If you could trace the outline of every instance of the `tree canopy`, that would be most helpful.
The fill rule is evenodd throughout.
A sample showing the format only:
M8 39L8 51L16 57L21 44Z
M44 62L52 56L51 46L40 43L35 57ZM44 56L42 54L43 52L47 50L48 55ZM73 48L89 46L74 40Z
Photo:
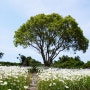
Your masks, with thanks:
M80 52L80 50L84 52L86 52L86 51L88 47L89 40L88 39L84 37L83 32L80 27L79 27L77 22L76 22L74 18L69 15L65 17L63 17L60 15L56 13L51 13L53 14L44 15L46 14L39 14L35 16L33 16L25 23L21 26L20 27L16 32L15 30L14 41L14 45L16 46L20 45L24 47L24 48L27 47L31 46L38 50L42 57L44 62L45 66L50 66L50 65L55 57L62 51L66 50L70 50L71 48L75 53L78 49Z

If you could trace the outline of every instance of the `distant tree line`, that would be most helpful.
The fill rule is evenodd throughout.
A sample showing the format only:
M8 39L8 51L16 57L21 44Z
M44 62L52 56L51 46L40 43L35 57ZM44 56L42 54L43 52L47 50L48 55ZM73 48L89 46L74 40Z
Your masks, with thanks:
M59 57L59 60L56 60L52 63L51 67L62 68L90 68L90 61L88 61L85 63L82 61L81 60L79 56L71 57L70 58L67 54L66 56L64 55L61 57ZM0 65L5 66L29 66L33 67L44 66L42 63L34 59L29 56L27 57L23 55L19 54L20 55L16 58L20 60L20 63L12 62L4 62L2 61L1 60ZM0 57L1 59L4 53L0 53Z
M8 62L0 61L0 66L19 66L20 64L21 63L12 62Z
M63 55L61 58L60 56L58 61L54 61L52 65L53 67L62 68L90 68L90 61L88 61L85 63L82 61L81 61L79 56L73 57L75 58L71 57L70 57L66 55L67 56Z

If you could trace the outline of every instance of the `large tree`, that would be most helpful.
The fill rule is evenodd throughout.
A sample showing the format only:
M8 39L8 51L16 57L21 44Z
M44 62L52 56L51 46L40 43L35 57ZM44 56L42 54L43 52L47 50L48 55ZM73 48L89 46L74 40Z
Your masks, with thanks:
M45 66L50 66L50 65L55 57L62 51L67 50L73 49L73 50L75 53L78 49L79 51L82 50L84 52L86 52L86 50L88 47L88 43L89 43L88 39L84 37L83 32L79 26L78 25L74 18L73 18L69 15L70 16L62 17L61 15L54 13L52 14L47 15L43 14L39 14L35 16L33 16L24 24L16 31L15 30L14 40L14 44L15 46L22 45L23 47L27 47L31 46L36 49L38 50L42 57L44 62Z

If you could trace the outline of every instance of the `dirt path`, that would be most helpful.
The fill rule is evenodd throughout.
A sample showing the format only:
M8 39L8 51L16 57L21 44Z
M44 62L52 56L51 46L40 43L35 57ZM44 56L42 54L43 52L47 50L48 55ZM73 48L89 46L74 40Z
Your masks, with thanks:
M35 73L32 74L31 82L28 89L26 90L37 90L37 74Z

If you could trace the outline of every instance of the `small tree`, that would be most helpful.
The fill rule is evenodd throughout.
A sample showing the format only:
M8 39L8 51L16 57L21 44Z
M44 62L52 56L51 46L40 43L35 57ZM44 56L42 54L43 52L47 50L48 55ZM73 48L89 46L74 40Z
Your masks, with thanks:
M29 20L24 24L16 31L15 30L14 40L14 44L15 46L22 45L23 47L27 47L31 46L38 50L42 57L44 62L45 66L50 66L53 60L61 51L73 49L73 51L82 50L84 52L86 52L86 50L88 47L88 43L89 43L88 39L83 36L83 32L82 31L75 20L75 19L70 16L62 17L61 15L54 13L52 14L47 15L43 14L39 14L30 18L30 20Z
M40 66L43 64L41 62L37 61L36 60L31 58L30 56L28 57L27 57L23 55L19 54L19 57L16 58L19 59L21 64L21 65L26 66L33 66L31 67L37 66L35 67Z
M0 58L2 58L4 54L5 53L0 52Z
M22 66L29 66L29 61L28 61L26 56L19 54L19 57L16 58L19 59L21 63Z

